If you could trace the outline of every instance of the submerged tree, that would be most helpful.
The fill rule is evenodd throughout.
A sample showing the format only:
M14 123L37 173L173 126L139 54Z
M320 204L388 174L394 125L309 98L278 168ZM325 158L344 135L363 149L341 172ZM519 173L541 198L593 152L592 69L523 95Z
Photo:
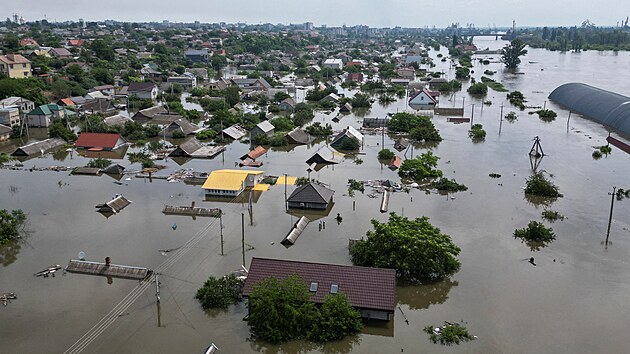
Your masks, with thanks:
M395 269L399 278L413 282L418 282L440 279L454 274L460 268L460 263L457 258L461 248L454 244L449 235L441 233L440 229L430 224L428 218L424 217L411 220L391 212L388 223L381 223L372 219L374 230L368 231L366 239L359 241L353 245L350 251L353 263L357 265L364 266Z
M502 60L507 68L514 69L518 67L521 62L520 57L526 54L529 52L525 49L526 45L523 41L517 38L511 41L511 43L507 45L501 50Z

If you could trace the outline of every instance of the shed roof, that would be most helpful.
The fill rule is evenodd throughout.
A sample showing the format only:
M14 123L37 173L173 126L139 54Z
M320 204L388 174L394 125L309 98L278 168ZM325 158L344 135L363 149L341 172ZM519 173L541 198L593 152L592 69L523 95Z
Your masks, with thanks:
M272 131L276 128L267 120L264 120L256 125L262 132L267 133Z
M111 127L112 126L123 126L128 122L132 122L134 121L130 118L121 114L120 114L104 118L103 123L104 121L104 124Z
M253 257L251 263L248 275L244 285L243 295L248 297L257 283L261 280L273 277L283 279L293 275L298 275L306 282L305 286L313 282L319 283L311 299L314 303L323 303L325 296L330 293L331 285L336 284L340 293L346 294L351 305L356 308L369 309L392 312L395 310L395 289L396 275L395 270L391 269L374 268L343 265L263 258Z
M597 122L605 125L627 134L630 134L630 97L622 95L581 83L568 83L558 87L549 95L549 99L558 103L574 112L581 114Z
M264 173L263 171L249 170L237 170L225 169L223 170L218 170L212 171L204 183L202 187L204 189L233 190L240 190L243 184L248 175L259 175Z
M268 150L261 146L257 146L257 147L240 158L243 159L249 158L253 160L254 160L263 155L267 152L267 151Z
M236 124L222 130L222 134L226 135L235 140L241 139L243 137L247 134L247 131L242 127L238 124Z
M330 202L330 201L334 194L334 191L325 187L321 185L312 183L308 183L308 184L301 186L294 190L287 200L288 202L307 203L313 203L322 204Z

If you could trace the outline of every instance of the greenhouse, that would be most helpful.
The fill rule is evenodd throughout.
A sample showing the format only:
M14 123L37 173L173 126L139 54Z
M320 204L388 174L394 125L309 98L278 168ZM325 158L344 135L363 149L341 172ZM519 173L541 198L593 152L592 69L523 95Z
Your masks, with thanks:
M581 83L568 83L558 87L549 95L549 99L559 104L572 111L583 115L597 122L626 134L630 134L630 97L625 96Z

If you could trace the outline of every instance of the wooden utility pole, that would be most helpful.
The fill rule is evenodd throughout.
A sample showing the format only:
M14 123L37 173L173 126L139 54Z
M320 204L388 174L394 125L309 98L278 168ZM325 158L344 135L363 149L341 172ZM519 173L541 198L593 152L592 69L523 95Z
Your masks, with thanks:
M501 134L502 125L503 117L503 103L500 108L500 120L499 135Z
M242 265L244 268L246 263L245 254L245 245L244 222L244 213L241 213L242 219Z
M471 127L473 126L474 118L474 110L475 104L472 104L471 115Z
M567 132L569 129L569 124L571 116L572 111L570 111L569 114L567 121Z
M220 220L220 234L221 250L221 254L223 257L224 253L224 245L223 232L222 215L222 211L221 211L219 216Z
M382 151L385 147L384 146L384 135L385 127L386 126L382 127L382 132L381 136L382 135L381 149Z
M614 204L616 193L616 186L613 186L613 192L608 194L611 195L611 203L609 217L607 231L605 243L605 248L607 249L611 225L613 213Z
M288 210L287 199L287 175L285 172L284 177L285 175L284 186L284 192L285 202L284 200L285 207L285 211Z

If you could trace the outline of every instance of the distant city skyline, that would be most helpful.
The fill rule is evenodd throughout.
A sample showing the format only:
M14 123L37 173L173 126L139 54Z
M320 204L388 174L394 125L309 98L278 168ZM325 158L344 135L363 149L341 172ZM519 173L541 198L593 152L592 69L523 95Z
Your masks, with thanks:
M171 22L234 23L242 22L250 24L279 23L285 24L311 22L316 26L366 25L372 27L445 27L457 22L462 26L473 24L479 28L511 26L513 20L520 26L578 26L587 19L598 26L613 26L630 15L630 8L625 0L603 0L596 2L561 0L552 1L532 0L525 2L514 0L446 0L438 3L407 0L380 1L372 0L319 1L241 0L230 2L211 0L201 2L185 0L175 2L163 0L109 0L106 4L73 0L57 0L51 3L38 0L23 0L13 3L13 8L4 5L2 14L5 18L17 13L29 21L45 19L59 22L76 21L80 18L90 21L114 20L124 22L161 22L166 19Z

